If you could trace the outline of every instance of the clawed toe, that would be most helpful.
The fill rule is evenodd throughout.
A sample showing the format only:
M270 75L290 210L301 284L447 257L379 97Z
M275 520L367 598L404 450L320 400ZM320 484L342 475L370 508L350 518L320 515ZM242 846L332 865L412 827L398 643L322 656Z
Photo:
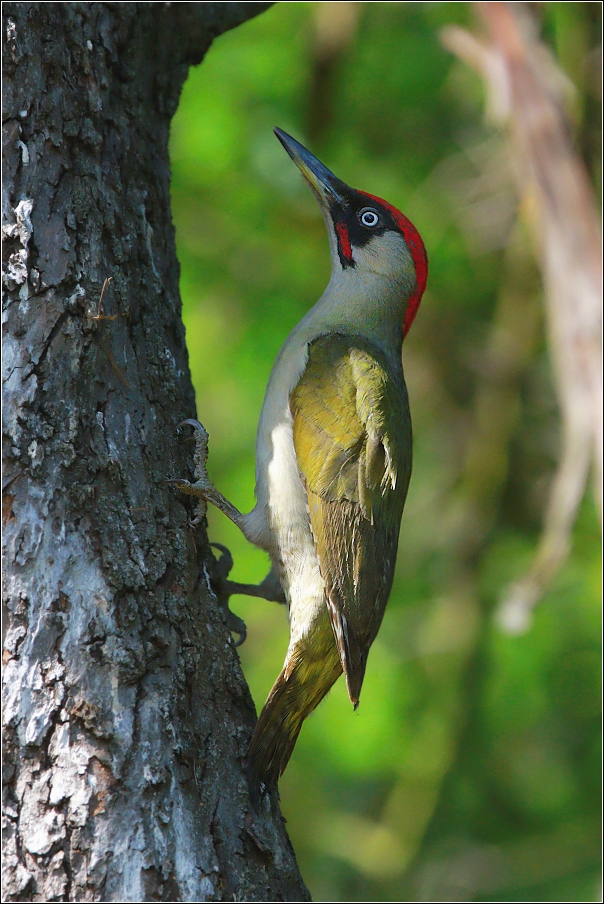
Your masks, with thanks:
M237 640L234 643L235 647L242 645L246 639L247 635L247 628L244 621L227 607L226 612L226 619L229 630L234 633L239 635Z
M227 547L219 543L213 542L209 545L219 550L221 554L216 563L216 568L220 578L223 582L227 580L229 574L233 567L233 559L231 554Z
M186 487L190 487L191 483L188 479L174 478L165 478L164 483L168 485L174 486L178 488Z
M192 529L203 520L206 514L207 503L211 502L240 527L243 515L216 490L208 476L206 466L208 454L208 433L200 422L192 418L187 418L180 422L176 428L177 433L185 426L193 427L194 432L193 436L195 440L194 465L194 482L187 479L175 478L165 478L165 483L188 495L198 497L198 502L194 518L187 522ZM218 580L217 598L224 611L228 627L234 633L239 635L235 645L240 646L246 638L246 627L244 621L228 609L228 601L233 592L240 592L244 585L235 585L228 581L228 576L233 566L233 559L228 549L221 544L211 543L221 554L215 563Z
M201 423L195 419L189 418L185 419L178 424L175 431L179 432L182 427L186 425L189 425L207 435L207 432Z

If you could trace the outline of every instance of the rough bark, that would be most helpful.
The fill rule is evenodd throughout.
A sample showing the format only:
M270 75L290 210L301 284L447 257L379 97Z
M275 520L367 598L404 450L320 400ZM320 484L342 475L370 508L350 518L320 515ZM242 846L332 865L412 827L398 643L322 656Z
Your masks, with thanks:
M215 590L215 568L204 527L189 528L190 502L165 485L164 477L191 474L191 450L175 436L175 424L195 414L178 289L178 273L169 203L168 132L188 66L201 60L213 37L262 10L268 3L5 3L4 10L5 118L5 493L4 500L7 630L5 646L5 901L103 901L308 900L279 812L252 814L242 767L256 715ZM112 277L100 314L97 306L105 277Z

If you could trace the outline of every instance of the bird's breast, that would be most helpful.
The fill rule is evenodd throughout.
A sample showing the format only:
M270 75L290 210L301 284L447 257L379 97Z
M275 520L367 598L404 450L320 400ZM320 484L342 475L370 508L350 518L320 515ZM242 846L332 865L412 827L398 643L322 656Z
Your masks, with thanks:
M292 390L297 384L307 362L307 341L302 339L297 343L293 341L280 355L272 372L260 417L257 439L256 488L257 504L253 514L264 542L259 544L267 550L279 575L289 605L291 638L292 644L307 632L318 611L324 607L324 586L320 571L315 544L310 525L307 493L300 474L293 441L293 424L289 401Z

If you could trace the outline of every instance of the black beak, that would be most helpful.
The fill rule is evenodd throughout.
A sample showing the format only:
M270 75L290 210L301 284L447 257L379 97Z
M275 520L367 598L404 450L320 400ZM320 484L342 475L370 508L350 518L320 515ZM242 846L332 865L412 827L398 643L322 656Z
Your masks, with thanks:
M299 142L279 128L273 130L289 155L299 168L323 207L328 209L335 203L341 206L346 206L345 191L347 186L339 179Z

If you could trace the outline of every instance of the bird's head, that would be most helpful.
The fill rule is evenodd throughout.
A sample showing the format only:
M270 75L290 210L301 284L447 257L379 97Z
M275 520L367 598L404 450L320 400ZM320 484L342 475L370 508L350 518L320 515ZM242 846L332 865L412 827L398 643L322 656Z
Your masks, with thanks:
M426 285L428 265L426 251L420 235L408 218L388 202L367 193L351 188L339 179L300 143L279 128L274 128L275 133L308 182L319 203L328 227L332 253L332 265L344 274L359 276L368 271L409 286L408 296L403 321L403 334L407 334L415 317Z

